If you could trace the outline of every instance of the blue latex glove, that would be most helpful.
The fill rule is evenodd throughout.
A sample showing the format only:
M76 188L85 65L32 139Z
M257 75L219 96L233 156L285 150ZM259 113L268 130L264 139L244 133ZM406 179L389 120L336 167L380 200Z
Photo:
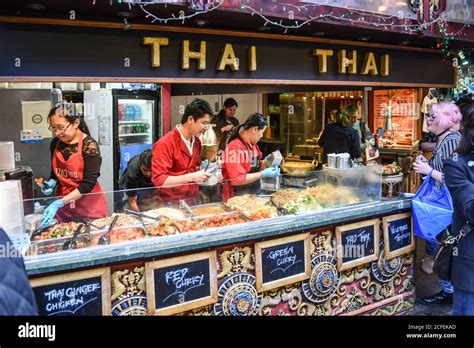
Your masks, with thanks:
M44 182L42 187L41 190L42 193L47 196L51 195L53 191L57 184L57 182L55 179L51 179L49 180Z
M200 170L203 170L208 166L209 160L205 159L207 160L202 161L201 165L200 166Z
M275 178L279 176L280 172L280 168L271 167L262 171L262 177L265 178Z
M47 227L51 222L56 215L57 211L64 206L64 201L61 199L59 199L54 201L45 209L41 223L39 227L42 228Z

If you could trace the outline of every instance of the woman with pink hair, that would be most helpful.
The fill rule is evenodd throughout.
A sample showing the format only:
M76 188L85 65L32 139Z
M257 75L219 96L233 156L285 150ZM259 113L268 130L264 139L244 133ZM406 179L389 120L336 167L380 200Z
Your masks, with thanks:
M431 105L430 112L426 118L429 131L437 136L437 141L430 160L429 161L422 155L417 157L413 166L415 171L422 175L426 175L430 174L440 184L443 180L443 165L445 160L450 159L458 146L461 139L460 128L462 117L461 113L457 105L449 102L442 102ZM447 280L441 280L442 290L434 295L423 298L423 302L427 304L453 304L453 285ZM422 271L427 274L433 274L434 257L437 247L437 241L426 240L426 256L422 261Z

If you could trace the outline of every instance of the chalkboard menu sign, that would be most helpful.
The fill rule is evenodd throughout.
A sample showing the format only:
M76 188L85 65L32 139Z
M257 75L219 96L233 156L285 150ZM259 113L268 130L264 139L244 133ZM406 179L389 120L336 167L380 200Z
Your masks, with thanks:
M415 242L413 234L413 226L411 213L405 213L384 217L383 220L384 244L385 258L390 259L412 251L415 249Z
M310 247L310 237L309 233L299 235L281 238L255 244L256 276L256 287L258 292L262 292L306 279L310 277L311 273Z
M39 311L39 315L48 316L77 316L81 315L92 316L111 315L110 292L110 268L101 268L94 270L90 270L33 279L30 282L34 292Z
M146 263L146 277L148 302L148 314L168 315L204 306L213 303L217 302L217 285L216 252L205 252L196 254L180 257Z
M379 219L372 219L369 220L337 227L336 228L337 256L338 271L340 271L351 268L376 260L379 255Z

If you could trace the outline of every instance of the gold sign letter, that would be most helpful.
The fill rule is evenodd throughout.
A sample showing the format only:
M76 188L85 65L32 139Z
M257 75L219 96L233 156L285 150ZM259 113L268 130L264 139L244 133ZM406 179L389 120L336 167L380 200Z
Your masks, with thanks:
M197 59L198 61L198 69L201 70L205 70L206 68L206 42L201 40L200 45L200 51L198 52L194 52L190 51L189 46L190 43L189 40L183 40L182 66L182 69L189 69L189 63L190 59Z
M329 56L333 56L333 50L315 49L313 51L313 56L318 56L319 68L319 73L327 73L327 57Z
M249 58L248 62L249 66L249 71L256 71L257 69L256 49L256 46L250 46L248 50L248 54Z
M232 44L226 44L224 49L217 69L220 71L223 71L227 65L231 65L230 66L233 72L239 70L239 65L237 60L233 49Z
M151 53L152 67L160 67L160 46L167 46L169 43L168 38L162 38L144 37L143 42L143 44L147 45L151 45L152 47Z
M342 74L346 74L347 72L347 68L349 68L348 71L349 74L356 74L357 72L357 51L355 50L351 50L352 54L351 58L347 58L346 50L342 50L338 52L338 72Z
M389 76L390 70L390 56L387 54L383 55L382 54L381 63L381 76Z
M362 65L361 73L362 75L366 75L370 73L370 75L378 75L378 71L374 55L372 52L367 52L364 58L364 61Z

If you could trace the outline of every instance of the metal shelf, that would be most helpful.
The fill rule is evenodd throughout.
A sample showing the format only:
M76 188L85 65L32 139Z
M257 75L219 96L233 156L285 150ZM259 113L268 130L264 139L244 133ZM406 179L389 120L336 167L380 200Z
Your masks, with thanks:
M124 137L141 136L148 136L151 134L147 133L133 133L129 134L119 134L119 137Z
M150 123L149 120L145 120L129 121L120 121L119 119L119 124L130 124L141 123L145 123L149 124Z

